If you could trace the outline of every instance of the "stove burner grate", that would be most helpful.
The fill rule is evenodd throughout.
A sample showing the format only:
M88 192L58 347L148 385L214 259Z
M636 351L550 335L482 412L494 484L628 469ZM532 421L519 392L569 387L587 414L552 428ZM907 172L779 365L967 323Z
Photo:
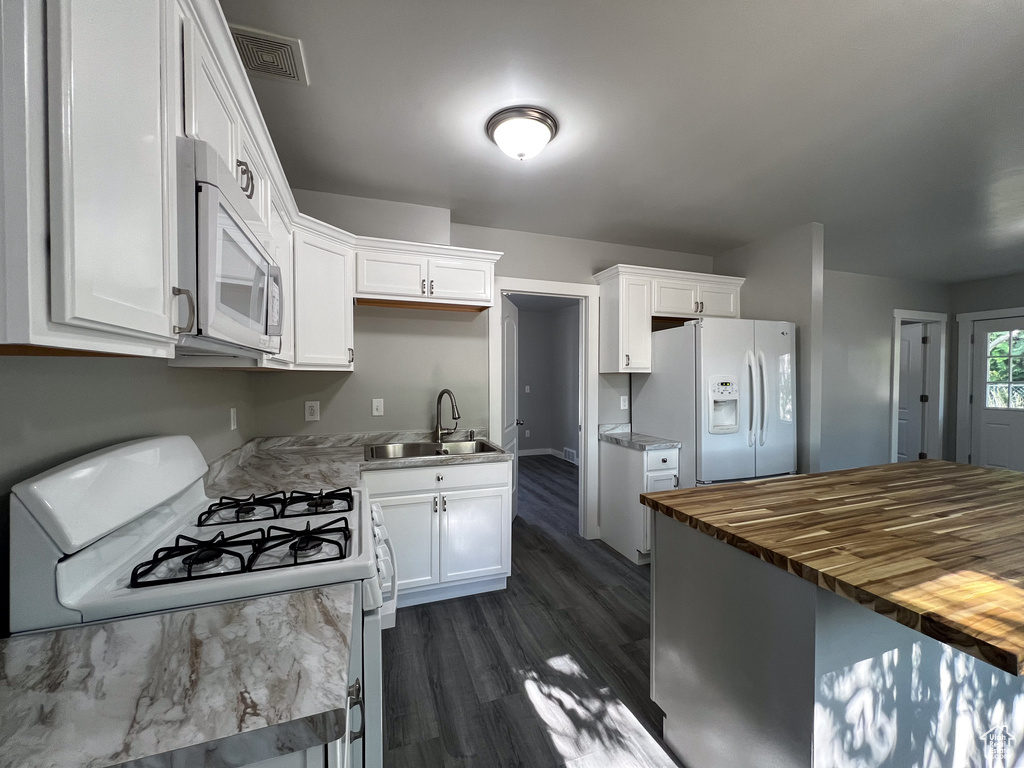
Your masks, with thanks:
M268 526L266 539L255 547L246 564L246 570L253 571L289 567L310 563L345 559L351 535L348 518L340 517L315 527L308 521L304 529L296 530L274 526ZM320 555L326 546L327 556L314 559L315 555ZM279 556L279 561L273 562L274 556Z
M242 553L255 551L268 536L263 529L259 528L228 536L221 531L211 539L205 541L178 534L173 546L158 548L150 560L144 561L133 568L129 583L132 588L167 584L239 573L247 571L247 562ZM150 578L161 565L166 565L172 574L184 571L184 575L169 575ZM227 570L213 570L226 563ZM173 567L177 559L178 569Z
M239 522L245 522L258 519L275 519L280 517L287 501L284 491L257 496L253 494L245 498L222 497L199 515L197 526L221 525Z
M286 502L283 507L281 517L292 517L317 514L325 512L345 512L353 509L353 496L351 486L332 490L322 490L318 493L312 493L301 491L293 491L288 494Z

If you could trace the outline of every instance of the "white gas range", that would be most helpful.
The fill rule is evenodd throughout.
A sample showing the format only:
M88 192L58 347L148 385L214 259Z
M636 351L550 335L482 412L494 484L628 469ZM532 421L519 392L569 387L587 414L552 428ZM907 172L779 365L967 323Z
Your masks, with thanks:
M208 466L191 438L180 436L137 440L80 457L15 486L11 495L11 632L17 634L347 582L361 582L363 742L350 750L341 741L327 747L325 761L329 768L362 764L374 768L382 763L382 715L381 628L392 624L396 599L393 550L378 507L371 511L363 492L349 488L308 491L284 491L258 496L212 499L205 496L203 481Z

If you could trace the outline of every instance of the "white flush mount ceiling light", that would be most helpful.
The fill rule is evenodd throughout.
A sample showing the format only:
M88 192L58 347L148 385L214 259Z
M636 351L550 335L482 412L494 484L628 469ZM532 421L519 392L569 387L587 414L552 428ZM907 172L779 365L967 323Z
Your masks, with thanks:
M490 117L486 125L487 135L505 154L514 159L523 160L529 159L538 155L557 133L558 125L554 117L549 113L539 108L527 106L518 106L501 110Z

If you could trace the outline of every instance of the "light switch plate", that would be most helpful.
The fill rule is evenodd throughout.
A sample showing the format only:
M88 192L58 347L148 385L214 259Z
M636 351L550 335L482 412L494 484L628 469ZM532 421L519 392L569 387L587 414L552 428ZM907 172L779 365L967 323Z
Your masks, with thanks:
M531 390L530 385L525 385L524 391L528 394Z
M237 408L233 406L230 410L230 426L231 430L237 430Z
M309 422L312 421L320 421L320 401L306 401L304 407L305 421Z
M371 416L384 416L384 400L381 398L373 398L372 401L372 407Z
M620 410L629 410L629 397L624 395L625 396L620 396Z

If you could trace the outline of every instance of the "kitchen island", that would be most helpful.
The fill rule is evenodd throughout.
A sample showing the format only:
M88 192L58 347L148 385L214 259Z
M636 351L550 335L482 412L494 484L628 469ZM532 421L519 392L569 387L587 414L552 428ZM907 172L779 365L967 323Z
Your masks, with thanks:
M642 495L641 499L655 511L652 618L652 697L665 711L665 739L690 768L757 766L989 766L1015 765L1024 735L1024 607L1024 474L927 460L918 462Z

